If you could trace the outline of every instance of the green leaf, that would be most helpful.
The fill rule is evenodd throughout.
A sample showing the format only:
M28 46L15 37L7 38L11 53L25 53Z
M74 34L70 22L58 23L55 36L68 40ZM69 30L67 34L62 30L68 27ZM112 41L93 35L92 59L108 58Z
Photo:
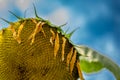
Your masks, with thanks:
M99 62L90 62L84 59L82 59L80 60L81 68L82 70L87 73L91 73L100 71L103 67L103 65Z
M81 55L79 59L80 59L81 68L84 72L89 73L91 73L99 71L103 68L105 68L109 70L109 71L113 73L113 74L116 78L116 80L120 80L120 69L118 65L110 59L107 57L97 52L92 49L85 46L75 45L74 46L75 48L80 55Z

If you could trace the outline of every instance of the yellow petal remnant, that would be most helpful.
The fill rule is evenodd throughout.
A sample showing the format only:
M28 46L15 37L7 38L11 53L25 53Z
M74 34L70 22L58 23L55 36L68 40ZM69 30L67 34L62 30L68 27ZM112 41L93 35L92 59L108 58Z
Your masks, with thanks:
M61 51L62 55L62 61L64 61L65 48L66 40L66 38L64 37L62 37L62 42L63 40L62 47L62 53Z
M16 39L17 34L14 27L11 25L10 28L11 32L12 30L13 38Z
M3 28L0 32L0 42L2 42L2 35L4 32Z
M53 42L55 39L55 34L53 30L51 28L50 31L52 33L52 37L50 38L50 42L53 46Z
M33 23L37 24L37 23L36 19L33 18L31 19Z
M74 67L74 64L76 60L76 50L74 50L74 53L70 63L70 71L71 75Z
M67 62L66 60L67 66L68 69L70 62L73 52L73 46L67 56Z
M4 33L4 29L3 28L0 32L0 36L1 35Z
M2 35L4 31L3 29L0 31L0 35Z
M80 80L84 80L81 69L80 68L80 63L77 59L77 64L76 64L78 71L78 75L79 73Z
M25 20L20 26L18 29L18 32L16 36L16 39L19 44L21 43L21 40L20 35L23 28L26 22Z
M31 43L30 44L32 45L34 43L35 37L36 34L41 31L43 32L44 36L46 36L42 28L45 23L46 22L41 22L41 21L37 23L36 26L35 30L33 32L30 36L29 39L31 39ZM36 23L36 22L35 21L35 23Z
M59 36L57 32L56 34L55 40L54 53L54 54L55 59L58 52L59 48Z
M41 24L41 21L36 24L36 27L33 32L30 36L29 39L31 39L31 43L30 43L31 45L34 43L34 40L35 40L35 36L39 30L42 28L40 28L41 26L40 25ZM40 26L40 27L39 27Z
M11 24L10 29L12 31L13 37L20 45L21 42L20 35L23 28L26 22L25 20L20 26L19 25L18 31L17 33L15 29Z
M44 37L46 37L46 35L42 27L41 30L42 34L43 32ZM46 23L44 22L42 22L40 26L41 26L41 27Z
M0 42L2 42L2 35L0 35Z

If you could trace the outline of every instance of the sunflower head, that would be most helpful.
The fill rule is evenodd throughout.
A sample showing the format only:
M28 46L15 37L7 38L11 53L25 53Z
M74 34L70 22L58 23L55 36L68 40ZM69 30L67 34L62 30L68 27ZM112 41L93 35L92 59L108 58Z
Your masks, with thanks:
M0 80L75 80L78 78L78 74L80 74L78 55L72 44L70 42L69 38L71 33L69 34L65 34L61 28L61 26L57 26L53 25L48 21L41 18L37 16L35 6L34 6L36 18L21 18L15 15L13 12L9 11L11 13L16 16L19 20L15 22L10 22L2 18L0 18L10 24L9 27L4 29L0 31L0 76Z

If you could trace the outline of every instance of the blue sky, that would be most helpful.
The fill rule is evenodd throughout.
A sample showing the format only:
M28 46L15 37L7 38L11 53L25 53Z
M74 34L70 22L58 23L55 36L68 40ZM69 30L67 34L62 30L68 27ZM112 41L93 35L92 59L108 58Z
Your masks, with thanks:
M67 22L66 28L64 28L65 31L68 27L70 28L69 31L71 31L74 29L78 28L72 36L71 39L75 44L84 45L88 46L96 50L109 57L113 60L119 65L120 65L120 21L120 1L118 0L0 0L0 17L2 17L8 20L12 21L16 21L18 20L7 11L10 10L22 17L23 17L25 13L25 17L34 17L33 3L34 3L37 9L37 11L40 17L50 20L53 23L59 25L63 24ZM84 74L86 80L113 80L115 79L112 74L108 71L106 70L102 70L102 71L96 74L88 75ZM0 29L9 25L4 22L5 21L0 20Z

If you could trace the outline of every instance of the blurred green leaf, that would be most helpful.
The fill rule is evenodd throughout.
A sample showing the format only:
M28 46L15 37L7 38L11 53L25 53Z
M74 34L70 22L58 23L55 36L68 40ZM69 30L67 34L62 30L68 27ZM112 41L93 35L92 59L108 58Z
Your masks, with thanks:
M81 55L79 59L80 59L80 62L82 71L86 72L87 73L91 73L100 71L102 68L106 68L107 69L111 72L113 73L116 78L116 80L120 80L120 69L118 65L110 59L107 57L97 52L92 49L85 46L75 45L74 46L75 48L80 55Z
M103 67L103 65L99 62L90 62L84 59L83 58L80 62L81 66L81 68L84 72L89 73L97 72L101 70Z

